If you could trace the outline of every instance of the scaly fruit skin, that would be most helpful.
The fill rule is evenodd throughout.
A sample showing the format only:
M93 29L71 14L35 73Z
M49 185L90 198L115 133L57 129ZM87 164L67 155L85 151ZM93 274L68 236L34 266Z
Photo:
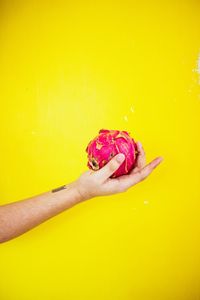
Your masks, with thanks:
M137 154L137 146L134 140L130 137L129 133L125 131L113 130L107 130L103 129L99 131L99 135L92 140L87 146L86 151L88 154L88 167L93 170L99 170L109 162L116 154L121 153L125 154L125 160L115 173L111 176L112 178L127 174L134 168L136 162Z

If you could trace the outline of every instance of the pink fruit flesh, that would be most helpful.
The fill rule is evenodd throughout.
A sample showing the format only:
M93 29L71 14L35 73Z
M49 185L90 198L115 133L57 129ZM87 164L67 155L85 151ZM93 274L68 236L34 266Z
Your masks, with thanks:
M93 170L99 170L109 162L116 154L121 153L125 154L125 160L122 164L118 169L118 170L113 173L112 178L127 174L134 168L136 162L137 154L137 146L134 140L130 137L129 133L125 131L113 130L107 130L103 129L99 131L99 135L92 140L88 145L86 151L88 154L88 167Z

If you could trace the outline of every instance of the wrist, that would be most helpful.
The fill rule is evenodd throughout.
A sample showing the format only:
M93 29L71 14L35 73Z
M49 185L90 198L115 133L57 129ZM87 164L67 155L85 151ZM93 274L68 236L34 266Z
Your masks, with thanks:
M76 182L71 182L71 183L61 186L52 190L51 192L54 193L57 200L61 200L58 202L62 203L67 207L75 205L83 201L84 200L82 196L77 187L77 186Z
M86 201L84 200L88 200L92 198L92 196L90 196L82 185L79 181L80 180L78 180L74 182L74 185L75 191L78 196L77 195L78 200L78 204L80 202Z
M67 185L66 186L66 190L70 191L71 193L71 197L73 200L73 204L75 205L83 201L84 201L84 197L83 196L80 192L76 181L75 181Z

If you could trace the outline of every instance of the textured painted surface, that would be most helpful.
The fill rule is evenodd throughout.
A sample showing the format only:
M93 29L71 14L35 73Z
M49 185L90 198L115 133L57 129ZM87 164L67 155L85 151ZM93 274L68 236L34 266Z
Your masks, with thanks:
M200 2L194 0L172 1L62 1L1 1L0 26L0 94L1 108L0 131L1 150L0 161L0 200L2 204L28 197L62 185L75 179L86 167L85 147L101 128L128 130L137 139L143 142L148 160L162 154L165 161L148 180L124 194L105 198L97 198L79 205L26 234L14 240L0 246L0 300L60 299L81 300L200 300L200 222L199 218L200 206L199 174L200 164L199 118L200 114L200 80L199 69L200 41Z

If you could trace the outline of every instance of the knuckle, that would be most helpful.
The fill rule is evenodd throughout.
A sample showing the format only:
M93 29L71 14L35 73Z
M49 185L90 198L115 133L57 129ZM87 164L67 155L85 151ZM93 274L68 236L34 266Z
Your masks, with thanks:
M140 181L143 181L146 177L146 175L147 177L146 172L142 171L144 172L140 171L139 174L140 172Z
M121 186L119 187L118 188L118 193L122 193L126 191L127 189L125 187Z
M146 177L147 176L143 175L140 177L140 181L144 181Z
M96 186L100 185L99 184L99 178L98 177L94 177L93 180L93 184Z
M118 163L116 161L112 161L114 162L110 163L109 168L111 171L115 171L117 168L118 167Z

